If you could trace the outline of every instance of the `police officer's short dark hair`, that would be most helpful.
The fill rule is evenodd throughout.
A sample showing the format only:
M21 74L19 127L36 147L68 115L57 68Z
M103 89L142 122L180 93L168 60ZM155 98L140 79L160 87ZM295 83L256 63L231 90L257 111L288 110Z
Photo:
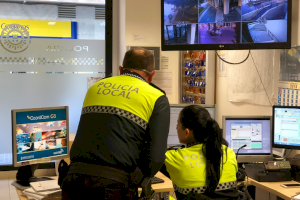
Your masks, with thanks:
M123 67L125 71L129 69L134 69L144 71L146 71L146 74L149 75L147 72L152 72L154 69L154 57L152 53L148 50L143 48L138 47L136 48L135 48L128 50L125 54L123 62Z

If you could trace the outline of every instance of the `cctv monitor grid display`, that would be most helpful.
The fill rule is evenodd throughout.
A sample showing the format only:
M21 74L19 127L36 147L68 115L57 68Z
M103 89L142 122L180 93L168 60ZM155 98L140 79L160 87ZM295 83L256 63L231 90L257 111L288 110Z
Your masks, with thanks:
M238 44L261 43L274 43L287 42L287 28L288 0L164 0L163 10L164 20L164 45L182 45L205 44Z
M14 122L15 122L15 126L13 134L15 139L14 143L16 160L17 163L29 161L39 159L44 159L66 155L68 154L68 143L67 141L68 137L68 133L67 116L66 109L59 109L55 110L46 110L36 111L20 112L16 112Z
M236 154L238 149L244 145L248 145L240 150L238 154L251 155L259 154L262 155L266 155L271 153L271 117L269 118L255 118L257 119L251 118L231 118L225 119L225 130L224 138L229 142L229 147L233 149Z

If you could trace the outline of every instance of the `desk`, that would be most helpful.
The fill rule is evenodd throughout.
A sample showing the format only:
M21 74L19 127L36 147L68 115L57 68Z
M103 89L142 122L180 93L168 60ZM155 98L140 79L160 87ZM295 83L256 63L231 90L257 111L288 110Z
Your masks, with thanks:
M277 196L286 200L290 200L292 197L296 195L296 192L300 191L300 188L284 188L279 185L283 184L286 184L299 183L294 181L276 182L259 182L250 178L248 180L248 185L252 185L257 187L261 189L276 195Z
M158 172L155 176L164 180L165 182L163 183L153 184L152 187L156 193L168 192L172 192L174 191L172 181L161 173L162 172ZM16 188L17 192L19 196L20 200L28 200L26 196L22 194L22 190L20 190ZM52 196L52 198L48 198L45 200L55 200L62 199L59 197L53 198ZM142 190L142 189L140 187L138 190L140 194ZM57 177L53 177L51 178L56 178L57 180Z

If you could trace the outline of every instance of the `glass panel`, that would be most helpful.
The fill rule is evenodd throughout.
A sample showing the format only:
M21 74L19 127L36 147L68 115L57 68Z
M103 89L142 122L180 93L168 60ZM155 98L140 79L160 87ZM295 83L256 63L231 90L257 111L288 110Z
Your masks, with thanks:
M1 95L0 102L0 121L2 140L0 140L0 165L8 165L12 164L12 160L10 156L12 152L11 113L11 109L27 108L61 106L69 106L70 129L70 133L76 133L79 120L81 113L82 105L88 86L88 79L91 77L97 78L105 76L105 19L95 19L95 7L79 5L72 7L73 11L67 16L59 17L59 5L36 4L0 3L0 91Z

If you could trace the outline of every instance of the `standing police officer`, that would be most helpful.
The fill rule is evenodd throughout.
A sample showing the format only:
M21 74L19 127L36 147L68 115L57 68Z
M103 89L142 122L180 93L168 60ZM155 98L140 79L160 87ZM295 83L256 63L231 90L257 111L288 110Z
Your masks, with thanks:
M137 199L137 191L138 185L142 182L145 177L153 177L158 171L164 162L168 136L170 119L170 106L167 98L164 92L151 83L153 77L156 71L154 69L154 55L149 51L142 48L135 48L126 52L123 62L123 67L119 67L121 75L113 77L102 79L89 88L84 101L80 120L76 136L70 152L70 157L71 163L67 174L62 181L63 199Z

